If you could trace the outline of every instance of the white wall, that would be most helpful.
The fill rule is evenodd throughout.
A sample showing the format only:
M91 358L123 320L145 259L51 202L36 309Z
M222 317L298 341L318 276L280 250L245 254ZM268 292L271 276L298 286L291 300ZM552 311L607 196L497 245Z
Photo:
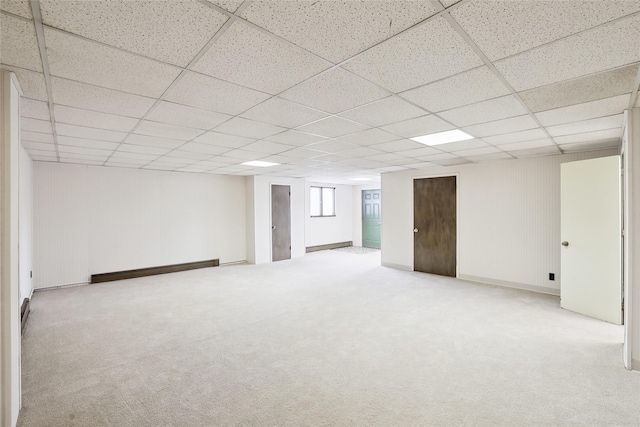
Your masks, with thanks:
M254 177L252 176L245 177L246 192L245 196L246 198L246 261L251 264L256 264L255 227L256 215L255 210Z
M242 261L246 258L245 212L245 177L192 174L34 162L34 282L36 288L40 288L88 282L92 274L220 258L220 263Z
M305 186L305 243L306 247L349 241L353 241L353 191L352 186L320 183L307 182ZM335 188L336 216L332 217L310 217L310 186L329 187Z
M352 217L353 241L353 246L362 246L362 191L367 190L380 189L381 187L380 183L366 184L368 185L352 186L352 199L353 213ZM385 202L382 199L381 204Z
M255 219L254 224L255 260L256 264L271 262L271 185L289 185L291 189L291 243L292 249L291 254L292 258L304 256L305 252L305 195L305 184L303 179L287 178L264 176L252 176L254 186L253 191Z
M20 305L26 298L30 298L33 290L33 282L30 274L32 269L33 251L33 165L32 161L24 147L20 146L19 163L19 272L20 294Z
M413 179L439 175L458 174L458 277L550 293L559 295L560 279L560 163L570 161L617 154L617 150L603 151L438 168L427 173L413 170L382 175L382 195L384 199L382 206L383 225L382 232L382 265L413 270ZM556 273L556 281L548 281L548 273Z

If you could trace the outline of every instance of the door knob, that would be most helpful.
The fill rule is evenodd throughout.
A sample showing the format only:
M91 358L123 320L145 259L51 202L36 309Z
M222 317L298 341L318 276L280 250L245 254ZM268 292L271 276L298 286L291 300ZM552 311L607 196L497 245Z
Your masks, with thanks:
M563 241L561 244L566 247L570 245L569 244L567 241Z
M272 225L272 230L275 230L276 228L275 224L273 227Z
M415 233L419 232L418 231L418 228L414 228L413 231Z

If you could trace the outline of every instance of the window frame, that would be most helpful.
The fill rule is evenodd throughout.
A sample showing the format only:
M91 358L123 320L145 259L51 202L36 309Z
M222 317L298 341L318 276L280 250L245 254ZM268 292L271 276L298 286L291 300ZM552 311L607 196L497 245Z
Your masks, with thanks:
M310 218L336 217L336 187L326 187L322 186L312 185L309 189L310 203L309 208L310 206ZM320 197L320 215L313 215L311 212L311 193L313 188L321 189L319 190ZM324 215L324 189L328 189L332 190L333 200L333 214L329 215Z

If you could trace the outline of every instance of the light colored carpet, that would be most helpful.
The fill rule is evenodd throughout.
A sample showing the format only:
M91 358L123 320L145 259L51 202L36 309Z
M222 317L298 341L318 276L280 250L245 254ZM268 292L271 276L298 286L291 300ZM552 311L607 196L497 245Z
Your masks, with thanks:
M347 253L356 254L368 254L374 252L379 252L380 250L381 249L363 247L357 246L347 246L349 247L336 248L331 250Z
M271 264L230 266L36 293L23 345L23 409L18 423L22 426L356 426L479 425L483 426L560 425L640 425L640 375L623 370L621 358L622 328L559 309L559 298L381 267L379 252L356 257L335 251L321 251L298 259Z

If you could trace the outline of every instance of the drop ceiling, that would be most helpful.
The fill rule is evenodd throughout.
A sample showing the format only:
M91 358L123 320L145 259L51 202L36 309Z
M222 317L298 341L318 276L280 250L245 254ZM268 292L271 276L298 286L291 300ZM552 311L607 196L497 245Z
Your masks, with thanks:
M0 0L0 67L15 72L24 92L21 114L22 143L35 161L215 174L282 176L360 185L355 179L378 180L381 173L584 151L619 146L624 110L639 105L640 61L640 0L583 1L389 0L385 1L205 0L132 1L128 0ZM427 147L408 138L458 128L476 137L472 140ZM254 159L280 165L263 169L240 164Z

